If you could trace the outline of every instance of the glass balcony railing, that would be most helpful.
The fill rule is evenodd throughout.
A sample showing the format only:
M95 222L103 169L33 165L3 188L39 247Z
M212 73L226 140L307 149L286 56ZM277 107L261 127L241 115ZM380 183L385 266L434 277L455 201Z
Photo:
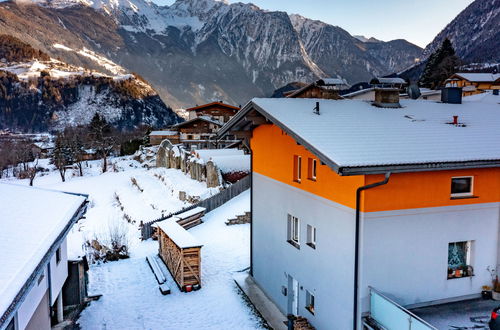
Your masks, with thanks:
M379 326L384 329L391 330L437 330L437 329L395 302L385 296L370 286L370 318Z

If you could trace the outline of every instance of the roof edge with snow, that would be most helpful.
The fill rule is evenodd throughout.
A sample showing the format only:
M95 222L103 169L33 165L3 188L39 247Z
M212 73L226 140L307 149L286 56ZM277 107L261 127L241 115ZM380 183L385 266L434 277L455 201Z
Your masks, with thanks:
M29 188L32 189L36 189L83 197L84 199L57 237L29 277L8 307L5 311L1 311L0 318L0 329L3 329L12 319L30 291L37 281L40 275L48 265L52 257L73 226L86 212L88 199L88 195L76 193L60 191L50 189L36 188Z

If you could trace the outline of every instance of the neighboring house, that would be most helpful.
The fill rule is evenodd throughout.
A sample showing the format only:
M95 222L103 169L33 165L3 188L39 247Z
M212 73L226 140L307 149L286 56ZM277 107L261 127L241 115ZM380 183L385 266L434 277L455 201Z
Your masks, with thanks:
M0 183L0 264L0 329L17 330L29 329L38 330L51 329L51 325L63 321L63 308L62 289L68 274L67 247L66 237L73 224L82 217L86 209L87 196L16 185Z
M203 115L175 125L171 127L171 130L176 130L178 133L178 138L177 143L183 144L188 150L205 149L217 149L224 148L238 141L234 136L227 136L223 139L218 140L216 134L218 130L223 126L223 122L208 116ZM172 144L176 144L176 140L173 141L169 139Z
M240 108L220 102L214 102L186 109L190 118L186 121L175 125L163 131L155 131L150 134L150 140L152 145L158 145L165 140L169 140L172 145L181 144L190 150L201 149L220 149L230 147L239 146L241 140L237 139L233 136L227 136L223 139L217 141L216 136L217 130L234 116L238 112Z
M186 109L189 115L189 120L199 117L203 116L212 118L222 123L225 123L231 119L240 109L240 107L238 107L223 103L222 101L218 102L212 102L207 104L201 105Z
M379 307L379 300L374 300L374 287L406 307L423 306L479 297L483 285L491 285L490 269L495 269L500 262L499 245L500 188L500 135L499 96L487 95L481 102L464 100L463 104L453 105L421 100L400 100L402 108L381 108L364 101L307 99L254 99L218 132L222 135L246 130L251 132L247 138L252 150L252 181L251 274L258 285L283 313L306 317L316 329L361 329L363 314L379 320L374 310L385 312L388 306ZM396 308L403 320L411 319L404 308ZM319 101L319 114L314 113L315 103Z
M150 144L153 145L157 145L161 144L162 141L166 139L170 140L172 144L177 144L180 142L179 133L178 131L172 130L162 130L160 131L153 131L149 134L150 140Z
M339 92L350 87L344 79L336 78L324 78L326 79L321 79L305 86L297 90L286 93L284 93L285 97L290 98L311 98L334 99L339 99L343 98L339 94Z
M41 141L43 142L35 142L33 143L33 147L37 150L41 157L42 158L48 158L52 152L54 148L54 143L52 142L45 142Z
M500 74L484 73L456 73L446 80L446 85L452 87L458 87L462 88L463 96L468 96L476 94L482 93L489 90L500 90Z

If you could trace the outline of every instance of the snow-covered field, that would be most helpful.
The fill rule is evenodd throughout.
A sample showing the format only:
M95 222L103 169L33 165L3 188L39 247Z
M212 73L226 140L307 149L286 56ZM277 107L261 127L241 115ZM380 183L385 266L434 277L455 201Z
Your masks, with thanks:
M52 189L88 194L90 202L86 216L75 225L68 237L69 257L82 256L82 246L85 240L105 236L113 225L119 224L127 230L130 249L130 259L91 265L89 273L90 294L102 294L101 300L92 302L83 312L78 322L82 329L257 329L263 328L261 320L240 294L232 278L232 273L245 269L249 266L249 225L226 226L224 221L250 210L249 191L244 193L203 217L204 223L189 231L204 245L202 249L202 290L189 293L181 293L171 277L167 280L173 293L166 296L161 295L157 282L145 259L149 255L157 253L158 244L155 240L140 241L139 221L149 221L191 205L178 199L179 191L185 191L188 196L205 198L218 192L218 188L206 188L205 184L191 179L179 170L160 168L148 169L130 157L110 158L109 172L101 174L101 161L89 161L84 169L84 177L75 176L70 169L66 174L66 182L62 183L58 172L44 159L38 164L49 171L38 175L34 182L34 186ZM29 181L10 178L1 181L27 185ZM133 177L138 185L132 184Z
M174 330L191 329L262 329L261 320L247 304L239 292L232 278L232 273L249 267L249 225L226 226L224 222L228 219L249 210L250 206L249 195L247 191L204 217L204 223L189 231L203 244L202 253L202 288L198 291L187 293L181 293L171 278L166 281L172 290L171 295L163 296L158 289L158 284L145 259L147 255L156 253L158 248L157 242L151 241L144 242L135 248L130 259L93 266L90 273L91 294L103 294L100 300L94 302L82 313L79 322L82 329L170 329Z

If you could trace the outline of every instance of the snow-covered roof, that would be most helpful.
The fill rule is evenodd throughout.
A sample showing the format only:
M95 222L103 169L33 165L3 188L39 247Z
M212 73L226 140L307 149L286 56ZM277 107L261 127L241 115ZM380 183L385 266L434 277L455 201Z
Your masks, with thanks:
M347 94L343 94L342 97L345 98L349 98L360 95L365 94L371 92L375 90L375 88L371 87L373 88L369 88L363 89L353 92Z
M451 78L457 76L471 82L493 82L499 79L500 79L500 74L484 73L455 73Z
M337 78L324 78L320 80L317 82L326 85L348 85L347 81L345 79Z
M222 135L244 118L246 111L256 110L282 129L326 163L340 173L361 174L360 168L371 167L371 171L390 168L391 165L402 165L396 169L402 170L404 166L411 165L405 170L413 170L417 167L413 164L420 164L422 168L431 163L445 163L447 168L451 163L463 169L463 161L470 167L478 165L472 161L489 161L489 167L493 160L500 165L500 97L488 93L480 98L464 98L463 104L456 105L422 100L400 100L402 108L396 109L379 108L372 106L370 102L353 100L295 99L254 99L234 118L219 131ZM449 124L456 114L465 127L459 127ZM316 102L320 102L320 115L312 113Z
M167 130L163 130L161 131L153 131L148 135L151 136L168 136L177 135L178 133L177 131Z
M35 142L34 145L41 149L53 149L54 147L54 143L52 142Z
M181 127L187 124L191 123L195 121L201 120L214 124L218 126L223 126L223 123L208 116L199 116L194 118L172 126L174 128Z
M378 77L373 80L376 85L378 83L376 82L377 80L379 84L406 84L406 82L404 79L396 77L388 78Z
M157 223L158 227L180 248L184 249L194 247L201 247L202 245L195 237L176 222L177 217L173 217L168 219Z
M227 149L200 149L192 152L196 155L196 157L201 159L205 161L209 161L210 160L214 157L221 156L233 156L244 155L244 151L239 149L234 148L231 148Z
M250 155L246 155L242 155L224 156L216 156L212 157L212 160L221 171L222 173L243 172L250 172L250 164L251 160Z
M55 191L10 184L0 183L0 194L1 198L0 217L0 314L1 317L26 283L51 247L55 243L59 236L70 223L74 216L86 199L87 197Z

